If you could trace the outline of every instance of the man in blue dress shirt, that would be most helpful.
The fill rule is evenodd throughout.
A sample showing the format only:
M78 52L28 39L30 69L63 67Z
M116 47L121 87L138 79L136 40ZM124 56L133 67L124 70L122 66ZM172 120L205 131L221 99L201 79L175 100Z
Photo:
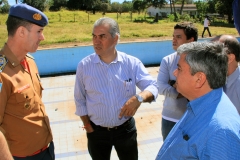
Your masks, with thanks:
M126 160L138 160L137 137L135 122L133 117L142 102L151 102L155 100L158 94L157 83L148 73L146 69L140 60L127 54L116 50L116 46L120 37L120 33L118 25L116 21L110 18L99 18L94 24L92 35L93 45L95 52L81 60L77 68L75 87L74 93L76 108L76 115L80 116L87 133L88 143L88 150L93 160L110 160L111 151L113 146L114 146L118 155L119 159ZM143 92L136 94L136 86Z
M187 98L189 99L188 107L186 112L179 122L174 127L162 146L155 160L162 160L197 159L204 160L208 159L215 160L240 160L240 117L235 107L224 92L222 87L225 85L227 72L228 58L221 43L201 42L191 42L193 43L184 44L179 47L177 51L180 56L178 64L178 69L173 72L176 77L176 85L177 91Z

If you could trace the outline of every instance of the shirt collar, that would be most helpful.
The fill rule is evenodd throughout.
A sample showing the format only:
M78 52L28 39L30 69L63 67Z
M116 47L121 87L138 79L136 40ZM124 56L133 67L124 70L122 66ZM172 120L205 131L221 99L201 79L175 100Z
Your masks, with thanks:
M238 67L237 67L235 71L230 75L227 77L226 87L227 86L231 86L232 82L233 84L239 76L240 72L240 66Z
M9 63L14 67L18 66L20 63L20 61L18 61L17 57L14 55L6 43L5 44L3 48L2 48L1 52L3 52L3 53L6 57L8 59L8 63Z
M115 60L110 63L124 62L123 61L123 55L120 53L122 52L116 51L117 52L117 56ZM95 53L94 52L94 56L93 63L99 63L103 65L104 64L101 60L99 56Z
M196 117L197 114L203 114L201 113L208 109L209 105L209 104L216 103L218 101L219 101L223 91L222 86L221 88L215 89L214 89L206 94L198 98L193 100L188 103L188 107L192 109L192 111ZM213 107L217 105L212 105Z

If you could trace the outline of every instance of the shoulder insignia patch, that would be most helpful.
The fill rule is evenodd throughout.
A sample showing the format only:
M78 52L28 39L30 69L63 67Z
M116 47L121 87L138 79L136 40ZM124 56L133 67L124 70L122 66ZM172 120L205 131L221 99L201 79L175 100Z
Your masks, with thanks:
M31 54L27 54L26 56L34 60L34 58Z
M0 72L2 72L8 61L5 55L0 55Z

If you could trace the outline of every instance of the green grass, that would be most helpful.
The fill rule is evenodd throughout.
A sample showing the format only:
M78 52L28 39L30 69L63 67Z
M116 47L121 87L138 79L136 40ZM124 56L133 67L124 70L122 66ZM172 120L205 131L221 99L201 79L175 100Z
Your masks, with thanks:
M45 12L49 19L49 25L45 27L44 32L45 40L40 43L42 47L56 44L73 43L82 43L91 42L91 36L93 24L96 20L103 16L102 13L96 13L94 16L92 13L88 13L84 11L72 11L62 10L58 12ZM173 30L173 26L177 23L175 22L170 22L166 19L161 20L157 23L152 23L153 19L145 16L145 14L141 14L133 13L131 19L130 13L122 13L121 15L116 13L106 13L104 17L110 17L115 19L119 24L121 34L120 40L123 41L133 41L131 40L158 38L160 39L164 37L164 38L171 39ZM213 36L221 34L225 34L238 35L236 30L233 25L223 24L220 25L225 27L220 27L217 23L212 26L210 26L210 30ZM7 34L6 27L5 23L7 18L7 14L0 14L0 44L4 44L7 39ZM200 38L203 29L203 25L198 23L196 25L199 31L199 36ZM207 33L204 34L207 35Z

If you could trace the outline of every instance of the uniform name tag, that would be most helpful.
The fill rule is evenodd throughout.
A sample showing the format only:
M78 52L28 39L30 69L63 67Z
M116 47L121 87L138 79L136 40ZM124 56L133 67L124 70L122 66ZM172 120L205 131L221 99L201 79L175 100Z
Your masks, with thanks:
M18 89L18 93L20 93L24 90L30 87L30 85L28 84Z

